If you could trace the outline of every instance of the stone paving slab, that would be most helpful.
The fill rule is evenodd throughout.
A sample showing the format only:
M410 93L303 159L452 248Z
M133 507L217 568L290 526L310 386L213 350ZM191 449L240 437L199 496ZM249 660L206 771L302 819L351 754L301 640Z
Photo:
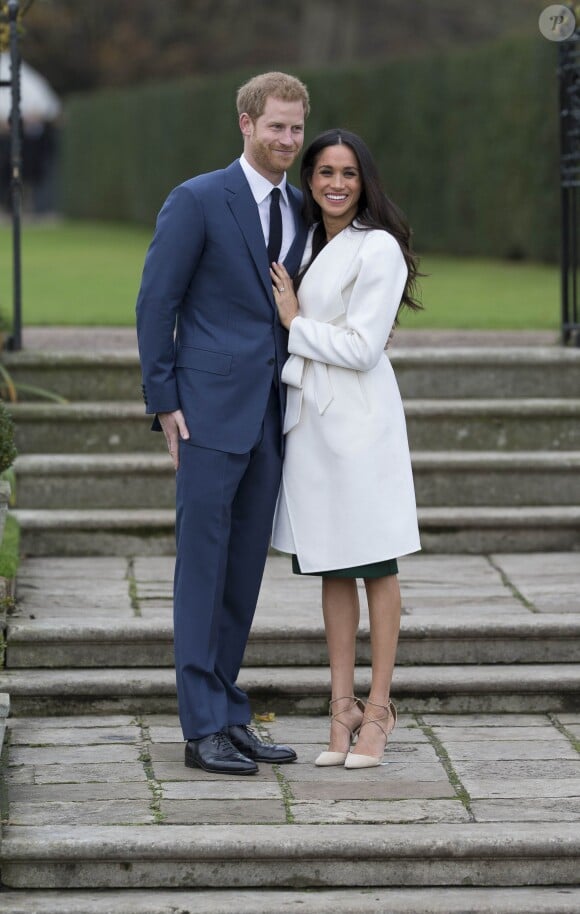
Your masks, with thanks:
M183 755L183 747L176 747L174 760L155 762L154 768L156 779L162 782L177 782L184 781L189 783L192 779L192 771L184 766L182 759ZM270 766L262 766L259 775L259 782L277 782L277 772L275 768ZM196 781L215 783L216 777L213 773L200 770L195 770L194 775ZM238 777L228 776L227 781L246 784L249 776L242 776ZM257 776L252 776L251 781L257 780Z
M77 801L73 802L53 801L33 802L27 801L11 803L9 817L6 824L10 826L44 826L51 828L56 821L60 827L68 824L75 827L98 825L128 825L153 824L154 816L147 801L137 801L133 798L126 800L105 800L101 798L94 801Z
M522 779L548 779L547 790L554 779L578 778L578 762L573 760L560 760L555 750L553 760L517 760L503 759L498 761L494 760L488 760L484 763L481 759L467 761L461 760L455 760L453 767L461 781L467 782L469 778L480 778L483 771L487 778L492 778L516 781Z
M74 577L78 578L99 577L103 580L124 580L127 570L127 563L125 559L112 556L103 557L97 556L88 556L86 557L58 558L52 557L48 558L38 557L34 559L25 559L20 568L26 568L25 578L39 578L46 581L52 578L66 580Z
M458 799L448 800L431 798L427 800L407 799L391 799L371 800L366 799L308 802L296 803L293 808L294 822L298 824L327 824L335 822L343 824L415 824L423 822L460 823L468 823L472 820L469 813Z
M464 787L473 800L500 798L524 798L535 800L539 797L547 799L568 797L580 798L580 779L576 777L549 777L547 781L543 778L525 777L514 778L506 777L487 777L487 765L482 776L471 776L463 774L461 779Z
M251 803L238 800L213 800L209 799L199 800L161 800L160 811L164 824L168 825L195 824L222 825L227 827L240 824L254 825L259 824L285 824L287 820L285 807L282 799L253 799Z
M17 717L12 717L10 721L11 733L21 729L34 731L40 729L44 732L53 730L63 730L94 731L98 731L102 728L118 733L124 732L119 728L133 727L135 723L134 715L110 715L103 717L92 715L78 715L70 716L60 715L56 717L37 717L33 716ZM151 720L161 720L165 721L166 717L160 718L153 716ZM47 743L53 736L48 732L46 736Z
M514 822L553 822L556 818L561 822L580 822L580 797L562 799L546 798L540 798L536 796L526 799L502 799L482 801L478 800L472 802L471 809L478 822L505 822L507 817Z
M49 766L53 764L78 765L85 763L90 764L102 762L128 762L137 761L139 756L139 747L118 746L106 745L45 747L39 744L39 735L34 735L35 746L29 747L15 746L11 751L12 763L17 766L24 765Z
M4 778L7 783L28 784L40 785L45 784L53 785L58 784L128 783L132 782L145 783L143 779L143 765L140 761L132 763L104 764L87 763L78 765L68 764L54 764L48 765L40 764L36 766L9 767L4 773Z
M66 746L77 747L84 747L92 745L136 743L140 737L140 730L135 726L120 727L114 725L107 727L80 727L74 722L67 727L54 726L45 730L42 724L38 724L32 727L26 727L27 720L22 718L20 727L15 727L11 735L11 745L14 747L19 745L30 746L40 745L44 747ZM56 718L54 723L58 725L60 719Z
M87 794L90 801L109 800L150 800L150 788L146 782L129 782L121 780L96 782L83 781L79 783L39 784L12 784L10 788L10 796L11 802L32 804L56 802L66 802L70 803L87 801ZM86 789L89 782L91 787Z
M222 801L237 800L268 800L280 798L280 787L276 778L266 782L263 776L248 778L227 778L202 780L198 778L194 780L190 778L184 781L164 781L163 788L163 795L166 800L172 801L195 800L218 800Z

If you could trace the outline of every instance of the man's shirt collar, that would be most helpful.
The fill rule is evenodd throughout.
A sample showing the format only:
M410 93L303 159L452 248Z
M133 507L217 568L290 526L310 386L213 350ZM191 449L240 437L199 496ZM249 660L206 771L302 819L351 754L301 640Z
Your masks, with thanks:
M241 166L249 185L255 200L258 205L264 201L269 195L274 187L280 188L282 199L289 205L286 174L285 173L280 184L274 185L266 178L253 168L242 153L239 160Z

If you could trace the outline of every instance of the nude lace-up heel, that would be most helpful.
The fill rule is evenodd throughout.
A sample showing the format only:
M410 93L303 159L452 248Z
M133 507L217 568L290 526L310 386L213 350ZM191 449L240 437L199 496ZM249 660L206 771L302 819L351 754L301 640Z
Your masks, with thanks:
M357 724L353 730L340 719L340 715L352 710L354 707L358 707L364 714L364 705L362 701L354 696L347 696L342 698L333 699L329 701L329 713L332 721L339 723L349 734L349 748L353 740L360 730L361 724ZM315 759L315 765L320 767L333 766L343 766L349 752L324 751ZM342 701L350 701L349 706L333 714L333 705Z
M364 727L370 724L376 725L381 731L385 738L385 749L389 736L395 728L397 720L397 710L390 698L386 706L379 705L369 700L366 703L367 709L369 705L384 712L384 713L377 717L366 717L361 724L360 731ZM382 755L379 757L371 756L349 752L345 758L344 767L348 769L355 769L373 767L380 765L382 760Z

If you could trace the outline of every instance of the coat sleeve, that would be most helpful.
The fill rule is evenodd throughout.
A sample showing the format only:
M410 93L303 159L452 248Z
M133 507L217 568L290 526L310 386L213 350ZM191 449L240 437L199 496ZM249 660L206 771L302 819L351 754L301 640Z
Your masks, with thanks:
M356 263L356 275L345 314L345 325L339 326L299 316L295 317L290 326L288 350L292 354L330 365L362 371L368 371L377 365L383 353L388 336L397 314L407 277L407 267L398 243L390 233L378 230L369 232L358 252Z
M175 411L180 408L175 373L174 335L177 313L197 266L203 248L205 237L203 210L196 194L186 185L180 185L171 192L159 214L153 239L146 256L141 285L136 305L138 341L143 380L143 393L147 412L152 413Z

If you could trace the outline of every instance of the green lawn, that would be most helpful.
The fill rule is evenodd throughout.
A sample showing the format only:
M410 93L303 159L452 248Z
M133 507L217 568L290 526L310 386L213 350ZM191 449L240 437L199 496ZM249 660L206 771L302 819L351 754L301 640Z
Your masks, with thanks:
M65 222L54 225L25 226L23 232L23 321L25 326L37 324L131 325L134 321L134 306L144 258L151 234L149 229L128 226L78 222ZM402 325L411 328L502 328L557 329L559 320L559 276L557 266L442 256L425 256L421 262L421 271L430 274L421 281L425 313L403 317ZM0 310L8 317L11 312L11 239L9 226L0 227Z
M0 576L10 579L15 577L18 569L19 559L20 528L14 517L10 515L6 518L2 541L0 545Z
M23 282L23 325L45 324L126 325L134 323L134 308L144 257L151 232L130 226L78 222L66 222L52 225L24 226L22 240ZM8 227L2 225L0 251L0 308L5 315L11 312L10 270L6 273L11 261L11 241Z

